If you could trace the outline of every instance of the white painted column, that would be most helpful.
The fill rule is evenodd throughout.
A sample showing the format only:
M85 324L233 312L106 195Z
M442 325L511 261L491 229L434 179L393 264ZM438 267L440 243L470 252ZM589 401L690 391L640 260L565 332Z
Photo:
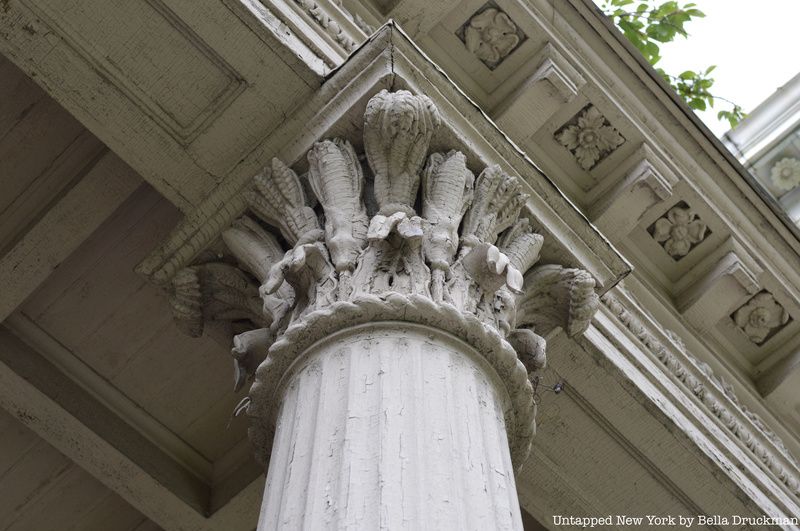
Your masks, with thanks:
M505 425L505 415L510 406L506 390L491 367L472 346L440 330L412 323L379 322L360 325L336 333L308 348L285 379L279 393L282 397L258 530L291 529L365 529L500 530L523 529Z

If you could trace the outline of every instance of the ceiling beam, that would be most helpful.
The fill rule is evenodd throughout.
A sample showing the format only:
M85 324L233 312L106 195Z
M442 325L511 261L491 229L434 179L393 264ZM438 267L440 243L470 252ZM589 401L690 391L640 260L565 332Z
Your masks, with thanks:
M96 229L101 225L124 200L141 184L141 180L133 170L112 153L107 151L88 171L81 180L62 197L4 256L0 257L0 284L3 288L0 304L0 321L4 320Z
M0 406L119 495L134 507L167 531L251 531L256 524L263 486L263 476L254 480L222 507L208 517L212 494L210 487L180 465L153 443L128 424L88 391L76 383L5 327L0 325Z
M3 325L67 377L88 392L107 408L158 447L165 453L204 482L211 484L215 481L215 465L135 402L64 345L28 317L22 310L14 313L6 319ZM231 459L238 459L236 464L241 464L247 456L235 455Z

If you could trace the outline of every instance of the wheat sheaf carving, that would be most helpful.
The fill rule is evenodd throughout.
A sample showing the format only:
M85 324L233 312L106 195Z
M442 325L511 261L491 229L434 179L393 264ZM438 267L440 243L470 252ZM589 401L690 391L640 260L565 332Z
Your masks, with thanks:
M405 91L390 92L383 90L368 102L364 116L362 157L353 146L361 144L340 138L322 139L307 152L307 172L300 174L276 158L256 176L246 195L250 211L222 234L224 243L244 272L235 285L245 296L221 297L203 281L214 283L220 275L198 274L195 269L174 276L173 306L185 329L197 336L208 317L231 315L248 318L252 326L235 340L236 386L244 385L288 329L296 330L306 322L337 318L332 307L352 308L345 313L353 319L367 318L350 306L372 308L414 300L415 307L437 309L438 315L468 316L517 356L522 372L541 370L545 363L545 335L558 326L572 336L585 330L598 304L593 277L586 272L551 264L536 266L545 239L535 231L531 214L524 209L527 199L524 183L498 165L471 169L464 153L458 151L428 152L442 119L430 98ZM204 295L214 294L215 312L203 312ZM253 293L261 298L260 315L254 316ZM247 304L243 311L219 307L224 304Z

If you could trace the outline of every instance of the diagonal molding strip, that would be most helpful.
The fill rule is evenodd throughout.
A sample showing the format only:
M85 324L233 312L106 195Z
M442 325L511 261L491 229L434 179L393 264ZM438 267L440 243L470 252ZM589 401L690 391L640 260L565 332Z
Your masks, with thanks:
M710 390L718 387L708 366L702 364L701 369L691 367L679 360L648 328L630 309L611 293L607 293L601 299L606 307L659 361L703 406L710 414L719 419L732 435L742 442L756 461L760 463L797 498L800 498L800 476L796 459L788 451L780 439L766 427L762 420L739 403L736 397L725 391L723 383L719 393L715 393ZM683 352L693 363L700 364L687 352ZM694 374L701 371L706 378ZM724 398L715 396L720 393Z
M128 491L125 499L160 498L165 500L177 497L186 508L198 514L203 511L209 495L208 487L186 470L180 467L160 450L14 335L5 327L0 327L0 405L55 447L92 473L113 490Z
M165 452L177 462L181 463L199 479L205 483L212 483L213 464L208 460L121 392L93 369L24 314L17 312L7 318L4 325L62 372L66 376L77 383L98 401L106 406Z
M77 184L40 219L5 256L0 257L0 285L4 286L0 300L0 322L9 316L50 274L68 256L128 198L141 183L141 179L124 162L111 152L106 152Z

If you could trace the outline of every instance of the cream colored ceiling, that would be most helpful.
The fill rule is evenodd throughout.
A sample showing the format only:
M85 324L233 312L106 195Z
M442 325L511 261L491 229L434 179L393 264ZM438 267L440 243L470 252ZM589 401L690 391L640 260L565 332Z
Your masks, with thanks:
M0 411L0 509L0 528L9 531L42 531L56 529L67 531L157 531L162 529L145 517L120 497L32 432L16 419L4 411Z

